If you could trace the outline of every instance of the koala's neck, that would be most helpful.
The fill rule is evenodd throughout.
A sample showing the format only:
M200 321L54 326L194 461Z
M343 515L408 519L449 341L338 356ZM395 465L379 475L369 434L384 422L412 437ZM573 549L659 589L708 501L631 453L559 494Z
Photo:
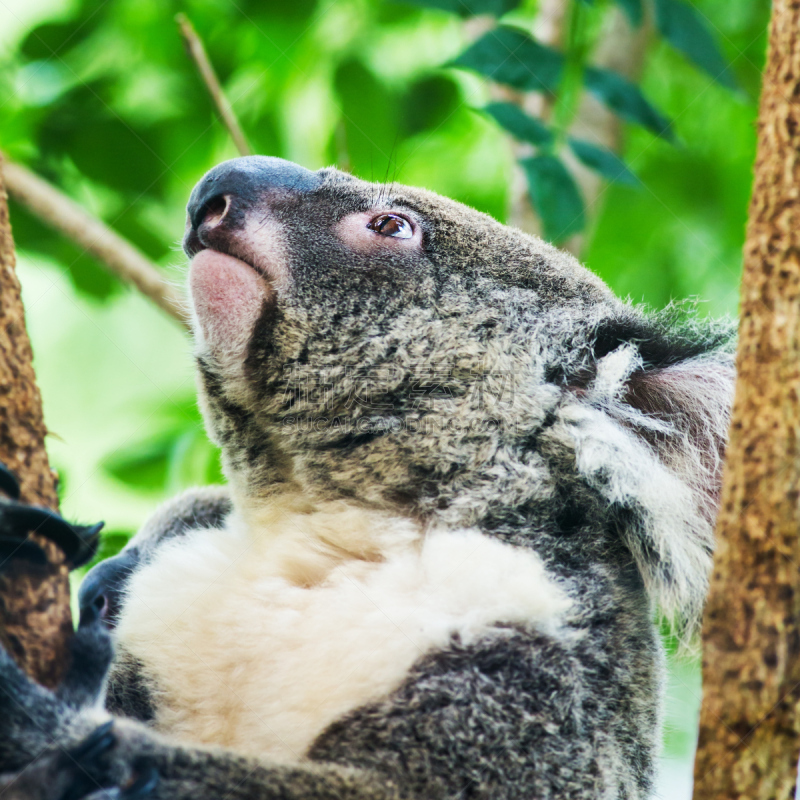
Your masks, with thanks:
M531 348L537 326L550 325L545 314L521 307L499 314L496 306L458 295L435 309L417 309L356 343L321 342L283 371L272 369L269 388L250 404L253 410L238 416L224 408L212 427L226 432L221 438L231 476L255 505L276 492L274 475L282 475L280 491L293 484L320 501L344 499L368 507L438 521L452 526L476 525L492 513L500 498L506 508L527 504L543 482L532 463L532 442L562 398L562 390L546 380L547 365L554 354Z

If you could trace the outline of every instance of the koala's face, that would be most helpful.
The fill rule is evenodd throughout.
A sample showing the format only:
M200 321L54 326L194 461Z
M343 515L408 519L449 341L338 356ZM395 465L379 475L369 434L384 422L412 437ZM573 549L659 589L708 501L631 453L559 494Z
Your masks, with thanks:
M490 414L501 428L516 414L507 383L542 384L548 367L544 331L574 328L574 319L595 319L620 306L601 281L557 249L460 204L422 190L368 183L330 168L313 172L277 158L253 157L227 161L209 172L197 185L190 198L184 247L191 260L189 277L202 403L212 437L222 446L230 479L254 494L277 481L298 480L348 494L408 496L426 472L435 481L440 459L447 457L451 473L460 469L448 451L463 450L463 431L448 434L439 425L434 436L413 435L409 423L455 416L465 421ZM493 383L486 376L494 370L504 375ZM476 453L487 443L478 437ZM480 381L482 392L469 392Z

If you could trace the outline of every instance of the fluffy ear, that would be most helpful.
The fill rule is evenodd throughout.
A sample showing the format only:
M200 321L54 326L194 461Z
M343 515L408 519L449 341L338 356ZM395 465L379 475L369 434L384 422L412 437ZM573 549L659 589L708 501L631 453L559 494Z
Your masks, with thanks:
M718 508L722 465L735 377L732 354L716 340L711 346L696 343L690 349L682 339L674 346L652 339L625 342L593 362L592 376L576 394L582 402L564 408L564 421L569 425L579 472L621 514L621 530L651 596L668 616L691 627L698 621L706 593L713 548L714 524Z
M666 423L663 431L654 431L648 436L646 428L642 430L662 459L694 491L700 512L713 526L718 512L722 465L727 437L735 376L733 360L729 355L717 353L697 357L662 368L643 368L634 372L628 380L623 398L627 405L650 421Z

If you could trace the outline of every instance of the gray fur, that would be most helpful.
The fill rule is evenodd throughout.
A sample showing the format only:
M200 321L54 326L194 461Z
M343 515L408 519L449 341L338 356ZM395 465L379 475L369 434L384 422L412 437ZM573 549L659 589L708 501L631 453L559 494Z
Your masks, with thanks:
M232 507L227 488L220 486L208 486L187 491L170 501L163 504L148 520L126 546L127 551L135 549L139 557L146 562L166 540L185 535L187 532L200 528L218 528L222 526Z
M201 402L211 437L223 448L225 472L235 491L254 503L290 485L321 499L339 498L408 515L441 528L475 527L514 546L534 549L574 602L562 630L549 634L523 627L502 627L469 648L458 641L419 660L401 687L380 701L354 710L318 736L303 767L274 767L217 751L191 750L163 740L136 722L115 721L116 742L97 779L114 786L154 764L161 777L153 798L289 798L546 800L553 798L640 800L649 796L659 738L663 658L653 619L657 606L688 630L696 623L706 589L719 478L733 377L729 329L681 321L674 312L651 316L622 302L571 256L457 203L418 189L375 186L328 168L304 191L250 193L239 217L268 216L280 231L292 284L275 304L265 304L249 344L242 377L233 380L208 349L197 350ZM361 251L347 247L333 228L346 214L371 209L405 212L424 230L421 249ZM215 525L227 514L227 498L180 501L146 526L130 545L151 553L169 535ZM73 708L20 683L14 689L34 725L47 725L63 745L77 742L89 726ZM111 707L115 712L148 720L157 688L147 685L146 664L133 664L123 656L112 674ZM19 721L2 727L4 767L15 767L38 755L47 743ZM257 266L259 254L233 236L212 245ZM32 788L19 798L39 797Z

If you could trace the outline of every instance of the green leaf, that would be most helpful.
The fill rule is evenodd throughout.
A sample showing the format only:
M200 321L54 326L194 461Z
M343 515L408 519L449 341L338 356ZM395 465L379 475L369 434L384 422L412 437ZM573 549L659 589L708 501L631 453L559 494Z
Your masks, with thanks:
M341 111L346 154L351 172L369 180L383 180L390 175L395 163L396 150L401 141L402 132L398 119L402 106L397 90L387 85L362 63L355 59L349 59L339 65L334 75L334 84Z
M642 0L615 0L615 1L627 15L632 25L636 26L640 26L643 16Z
M317 6L317 0L294 0L290 2L283 0L250 0L246 2L239 1L230 8L253 25L252 18L259 14L271 21L278 20L293 20L305 27L315 11ZM213 9L213 5L207 4Z
M32 29L22 42L19 49L20 54L27 59L34 61L62 57L67 50L79 44L86 34L85 24L87 19L81 19L64 22L47 22Z
M437 128L448 120L459 105L459 92L456 83L450 76L435 75L422 78L413 83L403 95L400 104L400 118L399 123L404 135L411 136L429 130Z
M456 66L473 70L496 81L522 90L554 92L560 83L564 62L563 54L539 43L518 29L501 26L486 34L474 43L452 63Z
M167 478L171 454L175 446L176 437L173 432L135 445L122 451L111 454L103 460L103 467L108 473L121 482L138 489L153 490L162 490Z
M511 103L497 102L488 104L483 110L493 117L497 123L518 140L526 141L538 146L550 145L554 139L552 132L539 120L528 115L517 106Z
M171 121L158 126L139 125L115 112L110 99L114 90L113 84L105 79L90 83L85 83L64 94L50 107L39 128L38 139L42 154L47 157L57 159L68 157L83 175L101 184L106 184L112 179L114 188L132 195L135 200L140 200L143 195L158 195L170 173L171 165L161 154L162 135L175 125Z
M582 230L585 224L584 204L578 189L569 172L559 159L550 155L543 155L521 160L521 164L527 175L531 200L536 211L542 221L545 238L555 242L559 242Z
M499 17L519 6L521 0L403 0L403 2L413 5L439 9L455 13L463 17L487 14Z
M589 142L579 139L569 138L569 144L576 157L586 166L613 182L631 185L639 185L639 180L620 157L608 149L599 147Z
M674 137L669 120L658 112L646 99L637 86L613 71L592 67L585 69L584 80L587 90L604 103L619 116L625 120L639 124L667 140L674 141Z
M103 467L113 477L135 489L144 490L162 491L166 488L176 491L188 486L223 482L218 449L210 442L201 427L191 421L187 424L185 419L180 426L108 456L103 460Z
M80 292L99 301L105 301L112 297L120 291L121 285L118 279L106 268L99 266L95 260L81 253L72 258L73 248L70 243L64 241L59 249L64 253L58 260L61 265L66 267L75 288Z
M682 0L655 0L656 22L659 31L674 47L685 55L697 66L709 74L722 85L734 90L738 88L737 82L731 71L730 66L720 51L702 15L692 6Z

